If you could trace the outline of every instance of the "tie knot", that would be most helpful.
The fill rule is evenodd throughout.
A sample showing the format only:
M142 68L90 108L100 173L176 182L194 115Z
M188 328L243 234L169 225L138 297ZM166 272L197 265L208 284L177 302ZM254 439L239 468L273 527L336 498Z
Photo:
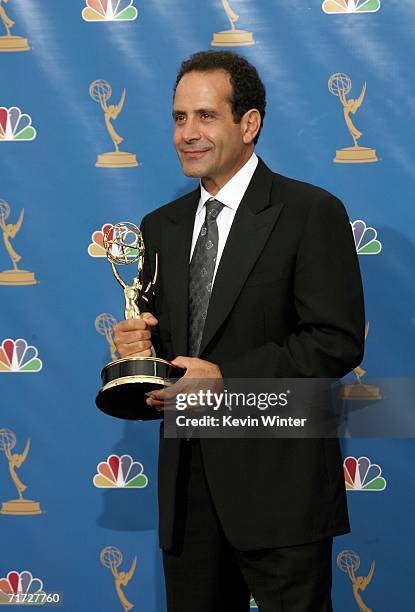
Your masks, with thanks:
M210 199L205 202L206 210L206 219L208 222L211 221L215 221L217 217L225 205L213 198Z

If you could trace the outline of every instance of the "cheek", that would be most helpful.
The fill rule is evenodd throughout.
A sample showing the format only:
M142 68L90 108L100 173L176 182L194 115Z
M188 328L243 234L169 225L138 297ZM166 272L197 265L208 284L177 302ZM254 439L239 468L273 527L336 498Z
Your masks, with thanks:
M177 129L175 129L173 135L173 142L176 149L180 141L180 137Z

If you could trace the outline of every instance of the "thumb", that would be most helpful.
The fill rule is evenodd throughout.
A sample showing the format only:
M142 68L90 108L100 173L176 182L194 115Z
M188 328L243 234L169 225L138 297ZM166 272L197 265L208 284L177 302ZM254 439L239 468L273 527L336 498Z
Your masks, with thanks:
M190 366L192 360L193 359L189 357L179 356L170 362L174 365L180 368L185 369L187 370Z
M157 325L158 324L158 320L149 312L144 312L143 314L142 312L141 318L146 322L149 327L153 327Z

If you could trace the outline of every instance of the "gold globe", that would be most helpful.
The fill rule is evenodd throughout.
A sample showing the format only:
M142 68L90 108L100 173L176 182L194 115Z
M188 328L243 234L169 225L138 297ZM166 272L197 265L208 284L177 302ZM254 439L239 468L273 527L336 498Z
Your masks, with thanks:
M121 265L127 265L135 262L139 262L139 270L141 268L145 250L141 231L135 224L128 222L120 222L111 227L104 235L103 242L107 257L110 262Z
M0 429L0 450L5 451L9 451L13 449L15 447L16 443L16 438L15 434L11 430L5 429Z
M112 328L117 324L117 320L112 314L108 313L102 313L96 317L95 322L95 328L97 332L105 336L106 336L112 332Z
M329 92L338 97L342 94L345 95L351 91L352 85L350 77L346 74L342 73L336 73L330 76L328 83Z
M0 219L6 220L9 217L10 213L10 209L9 205L6 201L2 200L0 200Z
M92 99L97 102L101 102L101 99L105 101L109 100L112 94L112 89L110 84L104 80L94 80L90 85L89 92Z
M119 567L122 563L123 559L123 556L120 550L115 547L110 546L103 548L100 554L100 559L102 564L106 567L110 569Z
M360 559L359 555L355 552L350 550L345 550L340 552L337 556L337 565L343 572L347 573L352 570L357 571L360 566Z

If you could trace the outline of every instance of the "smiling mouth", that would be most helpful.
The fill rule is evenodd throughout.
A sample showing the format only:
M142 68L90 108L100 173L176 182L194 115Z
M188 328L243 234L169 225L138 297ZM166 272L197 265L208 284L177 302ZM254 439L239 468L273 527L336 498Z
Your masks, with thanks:
M210 150L189 150L187 151L183 151L184 156L190 158L197 158L201 157Z

